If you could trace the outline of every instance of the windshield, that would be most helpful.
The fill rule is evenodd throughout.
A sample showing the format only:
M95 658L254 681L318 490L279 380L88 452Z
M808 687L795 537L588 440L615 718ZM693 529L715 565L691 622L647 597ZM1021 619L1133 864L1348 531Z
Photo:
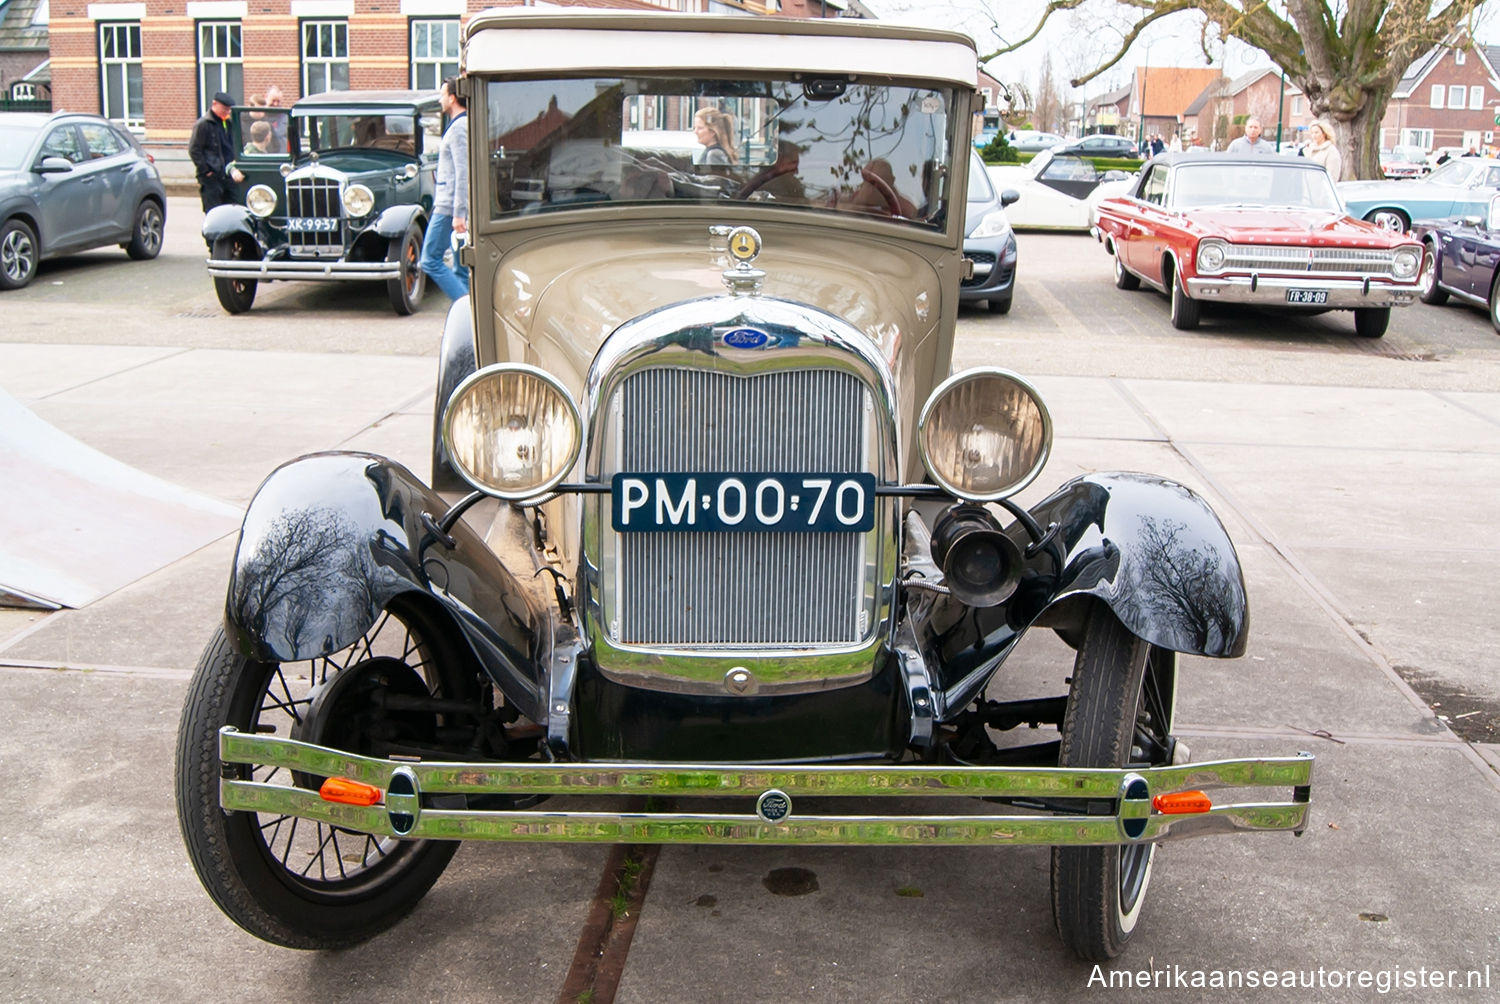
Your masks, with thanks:
M420 151L435 156L441 134L441 122L436 112L419 121L411 111L391 112L372 111L354 114L298 115L296 121L302 151L345 149L385 150L411 157L417 156ZM418 133L418 129L427 135L424 143Z
M991 202L997 200L983 161L976 155L972 158L969 177L967 201L971 203Z
M17 169L22 166L40 127L27 124L0 123L0 169Z
M486 141L492 176L492 214L496 217L580 207L585 204L744 200L804 210L867 213L938 230L945 226L955 96L953 91L826 78L760 81L710 80L653 77L489 82L486 90Z
M1315 165L1305 166L1296 163L1247 165L1243 163L1224 164L1206 161L1201 163L1179 164L1172 179L1168 199L1169 205L1176 209L1204 206L1258 207L1263 206L1302 208L1342 212L1332 181L1326 172Z
M1454 159L1434 170L1428 177L1428 182L1438 184L1460 187L1470 184L1475 174L1481 170L1481 165L1466 162L1461 159Z

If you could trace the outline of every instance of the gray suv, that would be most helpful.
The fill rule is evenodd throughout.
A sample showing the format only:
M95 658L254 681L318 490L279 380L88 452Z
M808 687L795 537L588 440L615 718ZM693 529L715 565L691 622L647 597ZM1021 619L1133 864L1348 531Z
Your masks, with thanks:
M155 259L162 247L166 195L155 163L126 129L99 116L73 113L0 113L0 290L26 287L35 277L41 260L118 243L133 260Z

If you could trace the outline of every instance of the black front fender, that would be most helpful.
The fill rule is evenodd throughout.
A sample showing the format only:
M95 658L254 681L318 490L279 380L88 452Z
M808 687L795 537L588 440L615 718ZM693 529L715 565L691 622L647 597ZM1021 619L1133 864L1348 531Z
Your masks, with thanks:
M424 229L426 216L420 204L402 204L389 207L383 211L369 228L382 237L388 239L403 236L414 221L421 223Z
M243 233L255 238L254 217L245 206L234 204L224 204L212 208L205 216L202 228L202 235L208 242L237 233Z
M475 372L477 368L470 297L466 295L453 302L446 319L440 346L438 381L433 416L432 455L432 485L440 491L469 491L471 487L455 470L442 439L442 424L448 401L460 383Z
M1205 501L1186 486L1153 475L1111 472L1085 476L1070 482L1032 509L1032 514L1043 527L1054 524L1066 558L1061 576L1033 578L1033 602L1049 593L1047 607L1071 596L1090 595L1104 601L1131 632L1159 647L1185 653L1226 658L1242 655L1247 644L1249 620L1243 576L1233 544L1219 519Z
M435 599L468 643L481 664L525 715L540 715L540 673L535 662L538 634L547 629L544 616L532 608L524 591L477 534L460 520L446 541L423 514L436 518L448 508L444 500L400 465L370 454L330 453L304 457L278 468L259 488L246 513L228 590L225 626L245 655L267 662L301 661L335 653L363 637L392 598L415 591Z

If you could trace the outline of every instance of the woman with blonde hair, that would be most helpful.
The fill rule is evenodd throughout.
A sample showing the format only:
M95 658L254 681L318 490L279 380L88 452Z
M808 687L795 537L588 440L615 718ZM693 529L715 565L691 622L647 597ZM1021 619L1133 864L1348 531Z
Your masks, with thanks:
M1342 157L1336 146L1333 128L1326 120L1321 119L1313 122L1308 128L1309 143L1304 152L1307 157L1323 164L1334 182L1339 182L1342 177Z
M696 140L706 148L695 159L695 163L702 165L730 165L740 163L734 138L734 117L710 106L698 110L694 117L694 132Z

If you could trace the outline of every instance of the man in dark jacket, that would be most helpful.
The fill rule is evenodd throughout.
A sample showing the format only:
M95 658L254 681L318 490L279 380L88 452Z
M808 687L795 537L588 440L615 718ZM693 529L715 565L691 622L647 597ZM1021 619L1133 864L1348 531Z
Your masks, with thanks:
M221 90L214 95L209 112L197 122L192 132L189 147L189 155L195 167L202 205L205 212L216 206L234 202L232 185L243 180L244 175L231 165L235 154L228 121L234 98Z

